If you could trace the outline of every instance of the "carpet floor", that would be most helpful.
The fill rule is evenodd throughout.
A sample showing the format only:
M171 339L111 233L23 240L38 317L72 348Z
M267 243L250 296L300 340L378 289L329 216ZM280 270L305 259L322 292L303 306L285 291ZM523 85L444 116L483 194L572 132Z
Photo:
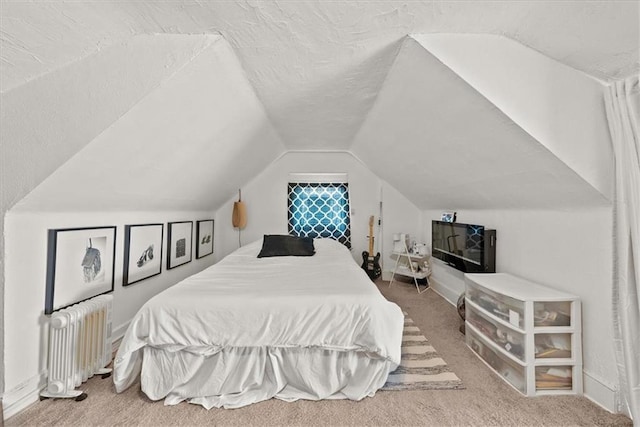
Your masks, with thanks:
M342 400L332 401L301 401L289 403L273 399L235 410L215 409L208 411L199 406L185 403L174 406L164 406L162 401L152 402L140 391L140 384L135 384L122 394L115 394L112 381L93 378L81 387L90 396L81 402L63 400L47 400L34 404L21 413L7 420L6 426L26 425L30 426L61 425L77 426L104 425L194 426L207 424L228 425L369 425L492 426L632 426L631 420L625 416L612 414L582 396L544 396L529 398L522 396L489 370L465 345L464 336L458 330L460 322L456 309L432 290L418 295L413 284L396 283L390 288L386 282L378 281L377 285L383 294L403 308L464 384L465 389L380 391L373 397L358 402Z

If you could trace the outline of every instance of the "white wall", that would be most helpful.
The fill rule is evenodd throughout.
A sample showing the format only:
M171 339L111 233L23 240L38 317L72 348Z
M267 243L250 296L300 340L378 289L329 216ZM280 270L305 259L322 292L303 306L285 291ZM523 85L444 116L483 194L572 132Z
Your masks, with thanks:
M482 94L412 38L407 37L371 110L349 149L365 162L371 170L400 191L421 209L439 206L453 206L470 209L561 209L576 206L606 206L609 202L601 193L539 141L528 133ZM610 157L604 156L597 163L599 169L610 170ZM580 140L581 131L570 135L563 134L569 145ZM600 143L606 145L609 139L603 138Z
M2 187L0 194L0 306L5 306L4 291L5 282L4 265L5 242L4 214L47 177L145 96L206 48L222 38L218 35L180 36L164 35L158 36L140 35L86 57L17 87L13 87L0 95L0 180ZM0 332L0 366L4 366L4 334ZM0 391L4 390L4 369L0 369ZM2 315L0 316L0 331L4 331Z
M47 229L85 227L109 225L117 225L115 268L114 276L113 331L115 340L124 334L129 321L137 311L149 298L170 286L212 264L215 259L213 255L196 260L194 245L192 262L166 271L166 260L167 222L193 220L195 237L195 220L211 219L214 213L200 211L166 212L156 212L86 213L67 212L53 213L10 212L5 218L6 246L5 273L6 277L5 296L5 373L4 416L8 417L37 399L37 393L44 384L45 378L48 333L44 313L47 258ZM165 223L162 270L161 274L126 287L122 286L124 246L124 224ZM214 253L216 243L214 234Z
M511 119L541 143L611 201L613 186L613 154L603 100L604 86L602 82L506 37L486 34L425 34L412 37L494 104Z
M458 222L484 225L497 230L496 271L513 274L544 285L578 295L582 301L583 337L584 390L587 396L611 411L616 412L614 391L618 385L614 356L611 303L612 273L612 208L581 208L570 210L555 211L547 210L458 210ZM439 261L434 259L432 287L453 303L464 289L463 274ZM424 212L425 234L430 242L432 219L439 219L442 211L429 210Z
M219 36L164 36L137 36L126 42L113 46L1 95L2 105L0 112L1 163L0 176L3 182L3 191L0 200L7 210L21 199L52 173L144 98L196 57L219 41L225 41Z
M5 212L45 212L212 211L230 197L237 185L246 181L284 150L282 142L270 123L230 45L220 35L144 35L113 46L0 95L2 107L0 111L0 180L2 184L0 197L0 306L12 307L14 301L6 296L22 288L21 281L5 284L8 275L5 257L16 257L15 249L5 244L4 236L12 231L5 229ZM4 374L12 371L3 358L11 349L4 350L3 341L14 325L7 325L7 331L0 335L0 390L10 391L15 384L4 384ZM4 331L5 315L0 320L0 330ZM244 166L241 170L235 166L240 161Z
M247 204L248 224L241 234L243 244L260 239L265 234L287 234L287 188L289 173L301 172L306 173L348 173L351 217L352 254L358 263L362 262L361 252L368 249L368 222L371 215L379 218L381 195L383 203L383 222L382 245L385 251L380 255L384 270L391 268L389 255L392 247L391 234L402 232L409 233L415 236L422 236L420 211L395 189L380 179L350 153L346 152L288 152L274 162L242 189L242 199ZM232 206L237 197L224 204L216 213L218 232L218 246L217 257L222 257L238 248L238 233L231 225ZM376 242L376 251L380 251L380 238ZM374 232L377 237L380 231L376 225Z
M34 211L74 211L97 210L103 211L152 210L214 210L233 194L234 188L248 180L285 150L280 139L271 125L261 104L250 86L232 49L224 39L218 38L153 91L147 95L21 200L14 209ZM70 120L66 115L59 119Z
M584 390L586 395L613 412L617 411L615 390L618 384L613 350L611 300L612 272L612 217L610 204L613 166L609 133L603 106L602 83L507 38L488 35L429 34L412 36L432 55L453 71L476 92L496 106L497 110L541 144L534 148L521 146L518 150L525 158L521 165L514 161L515 157L502 149L491 154L521 171L540 168L546 155L555 155L550 181L541 174L517 174L513 177L501 177L499 185L483 180L476 182L477 175L466 171L455 171L465 179L480 186L480 192L468 185L447 192L447 198L422 198L428 209L438 206L457 206L459 222L482 224L497 230L497 271L510 273L581 296L583 310ZM463 274L435 259L432 284L435 289L453 303L464 289ZM424 214L425 235L430 239L432 219L438 219L442 211L427 210ZM563 191L560 187L577 177L585 181ZM480 162L481 167L492 171L504 163ZM483 203L469 204L477 196L484 196ZM510 202L501 203L495 194L508 197ZM528 150L543 155L537 159ZM473 198L463 192L475 191ZM567 169L577 174L573 178Z

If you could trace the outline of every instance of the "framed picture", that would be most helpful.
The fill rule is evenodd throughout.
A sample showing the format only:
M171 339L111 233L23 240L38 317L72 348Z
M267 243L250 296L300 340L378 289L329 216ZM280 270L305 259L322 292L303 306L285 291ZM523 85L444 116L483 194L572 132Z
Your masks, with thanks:
M161 274L163 239L164 224L140 224L138 225L126 225L124 242L125 246L124 255L123 286L127 286L148 278Z
M213 253L214 231L214 219L204 220L197 221L196 230L196 258L198 259Z
M441 221L445 222L452 223L456 222L456 212L444 212L441 217Z
M50 314L54 311L93 297L113 291L114 287L114 279L116 227L112 226L60 229L48 229L48 246L45 309L45 314Z
M171 269L189 262L192 260L192 243L193 221L185 221L181 222L172 222L168 223L168 246L167 269Z

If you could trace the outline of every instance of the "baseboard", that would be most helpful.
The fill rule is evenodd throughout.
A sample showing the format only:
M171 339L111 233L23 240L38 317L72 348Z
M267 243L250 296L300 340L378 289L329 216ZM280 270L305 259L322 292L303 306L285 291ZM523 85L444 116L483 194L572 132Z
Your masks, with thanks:
M3 414L4 420L6 420L22 411L32 404L39 401L40 392L46 387L47 378L45 372L41 372L40 374L35 376L30 379L25 381L6 393L2 396L3 410ZM112 330L112 351L116 351L131 321L128 321Z
M457 300L459 296L457 292L449 287L437 281L436 279L430 278L429 280L430 286L433 290L441 296L452 305L457 305Z
M388 270L383 270L381 276L382 280L385 281L390 281L391 277L393 272Z
M46 376L45 372L41 372L41 373L25 381L4 394L2 397L3 403L3 414L4 420L7 420L25 409L34 403L38 402L40 393L46 385Z
M459 297L465 290L464 273L454 269L437 259L432 259L432 274L429 279L435 291L445 298L449 302L455 306Z
M587 372L583 371L583 392L585 397L604 409L612 413L620 413L621 411L618 393L615 388L592 375Z

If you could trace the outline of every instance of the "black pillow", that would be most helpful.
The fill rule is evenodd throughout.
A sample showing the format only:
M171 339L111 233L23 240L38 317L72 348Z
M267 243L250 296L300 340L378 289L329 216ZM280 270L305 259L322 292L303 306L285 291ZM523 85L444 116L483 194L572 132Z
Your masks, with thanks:
M286 235L264 235L263 244L262 248L257 257L260 258L264 257L285 256L311 256L315 254L315 250L312 237L301 237Z

